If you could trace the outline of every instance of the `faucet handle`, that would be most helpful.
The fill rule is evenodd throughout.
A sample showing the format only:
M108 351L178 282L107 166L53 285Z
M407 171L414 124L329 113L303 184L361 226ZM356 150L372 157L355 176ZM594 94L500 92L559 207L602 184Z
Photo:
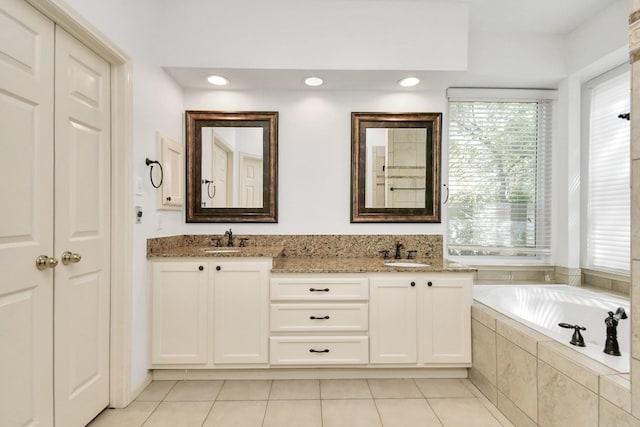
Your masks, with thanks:
M214 244L216 247L220 247L222 246L221 239L222 238L216 237L215 237L211 239Z
M417 252L417 250L408 250L407 253L407 259L414 259Z
M250 239L247 237L240 237L239 240L240 240L239 247L244 247L246 246L246 242Z
M389 255L390 251L388 250L379 250L381 251L377 251L382 255L383 259L389 259Z

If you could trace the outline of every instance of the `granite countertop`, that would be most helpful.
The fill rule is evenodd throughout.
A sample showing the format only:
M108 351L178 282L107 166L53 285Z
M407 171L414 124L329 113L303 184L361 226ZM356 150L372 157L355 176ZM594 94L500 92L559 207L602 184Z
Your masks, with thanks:
M158 258L177 257L232 257L236 258L243 257L264 257L277 258L283 253L283 246L258 246L236 247L192 246L179 246L160 249L155 251L151 254L147 254L149 258L160 257Z
M412 272L416 273L433 272L472 272L475 270L464 265L440 259L436 260L426 259L398 260L392 259L386 260L379 258L327 258L305 257L280 257L275 260L272 270L273 273L360 273L383 272ZM419 267L394 265L390 266L384 264L393 262L414 263L419 263L428 264L427 266Z
M219 258L237 258L266 257L274 259L272 273L350 273L383 272L466 272L474 270L466 266L441 259L434 260L430 259L397 260L393 259L386 260L376 257L361 257L357 258L341 257L335 257L331 258L308 256L287 257L283 255L284 248L280 246L215 247L206 246L180 246L162 249L149 254L149 258L204 258L212 257ZM393 262L418 263L428 264L427 266L419 267L400 266L396 265L392 266L384 265Z

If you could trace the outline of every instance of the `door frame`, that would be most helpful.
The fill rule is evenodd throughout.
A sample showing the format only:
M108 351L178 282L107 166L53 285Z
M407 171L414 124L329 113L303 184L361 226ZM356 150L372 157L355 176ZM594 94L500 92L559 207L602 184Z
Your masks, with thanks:
M110 407L121 408L127 406L132 400L131 368L132 362L132 334L133 242L132 159L132 68L131 59L117 46L109 40L85 19L61 0L25 0L33 7L106 60L111 66L111 259L110 354Z

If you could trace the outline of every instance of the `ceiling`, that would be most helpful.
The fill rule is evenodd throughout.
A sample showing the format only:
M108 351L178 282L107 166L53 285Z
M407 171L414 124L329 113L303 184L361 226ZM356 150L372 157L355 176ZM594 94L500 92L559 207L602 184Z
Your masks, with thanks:
M180 86L186 89L225 90L295 90L306 89L302 83L305 78L312 75L321 75L325 80L326 84L320 88L306 88L311 90L413 90L400 88L396 83L410 74L430 83L420 85L421 90L429 89L428 85L435 87L444 80L450 82L452 78L456 81L456 75L460 76L459 82L464 83L464 72L371 70L285 70L263 69L235 69L176 67L165 67L166 72L174 78ZM469 7L469 26L470 38L476 33L506 34L511 33L545 35L562 35L570 33L580 25L613 3L619 0L465 0ZM227 87L216 88L207 83L204 77L212 74L222 74L233 82ZM345 0L362 2L385 1L390 0ZM393 0L398 1L443 1L441 0ZM301 0L310 2L316 0Z

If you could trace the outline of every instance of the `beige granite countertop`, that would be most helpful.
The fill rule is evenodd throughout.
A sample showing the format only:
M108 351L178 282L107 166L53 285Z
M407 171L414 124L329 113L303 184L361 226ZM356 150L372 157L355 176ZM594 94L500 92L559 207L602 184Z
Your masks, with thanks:
M327 258L309 256L299 257L288 257L282 256L283 248L279 246L221 247L182 246L169 248L157 252L148 257L153 258L201 258L205 257L230 258L270 257L274 259L273 273L348 273L381 272L468 272L475 271L467 266L447 261L427 259L400 260L364 257L358 258L339 257ZM386 266L384 262L408 262L429 264L423 267Z
M264 257L277 258L283 253L283 246L258 246L236 247L192 246L179 246L175 247L164 248L148 255L149 258L160 257L158 258L177 257Z
M305 257L280 257L275 260L271 273L348 273L393 272L412 272L416 273L433 272L473 272L473 269L463 265L445 260L418 259L408 260L398 260L392 259L386 260L379 258L327 258ZM389 266L384 264L394 262L423 263L429 265L422 267L415 267Z
M473 268L442 259L442 236L438 235L241 235L249 240L246 247L216 247L211 243L221 237L213 235L180 235L149 239L147 243L147 255L148 259L169 258L243 258L265 257L274 259L272 273L351 273L406 272L421 273L430 272L474 272ZM415 250L416 259L384 260L379 253L381 249L388 249L392 254L396 243L402 243L404 249L401 255L406 256L408 250ZM384 262L409 262L429 264L423 267L389 266Z

